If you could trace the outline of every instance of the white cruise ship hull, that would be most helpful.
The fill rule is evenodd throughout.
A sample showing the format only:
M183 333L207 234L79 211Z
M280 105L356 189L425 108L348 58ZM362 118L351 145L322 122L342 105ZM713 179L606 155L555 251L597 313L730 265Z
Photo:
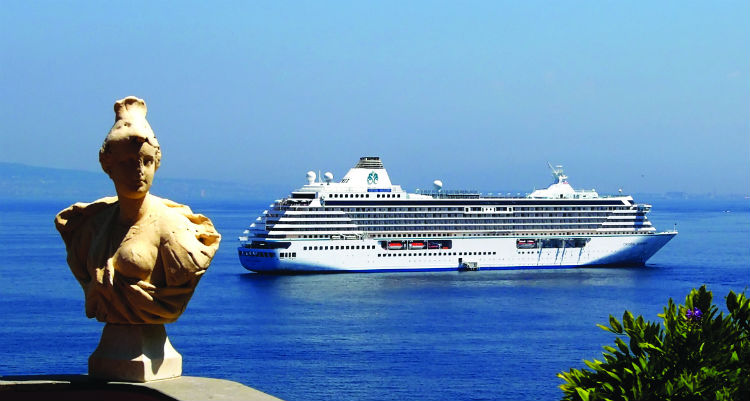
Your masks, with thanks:
M462 270L469 266L481 270L561 268L592 266L641 266L676 235L676 231L651 234L629 235L608 235L586 236L591 239L583 247L518 249L517 243L518 237L452 238L452 249L383 249L382 240L374 239L352 240L296 240L286 249L254 249L243 246L237 249L241 263L247 270L263 273L379 272ZM267 257L258 257L261 252Z

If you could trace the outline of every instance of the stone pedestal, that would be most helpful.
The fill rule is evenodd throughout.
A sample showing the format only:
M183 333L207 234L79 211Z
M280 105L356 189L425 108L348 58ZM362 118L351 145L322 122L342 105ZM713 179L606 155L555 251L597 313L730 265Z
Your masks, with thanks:
M167 336L164 325L134 325L112 324L108 323L104 327L99 345L89 359L89 375L94 378L112 381L144 382L179 377L182 373L182 357L172 346Z

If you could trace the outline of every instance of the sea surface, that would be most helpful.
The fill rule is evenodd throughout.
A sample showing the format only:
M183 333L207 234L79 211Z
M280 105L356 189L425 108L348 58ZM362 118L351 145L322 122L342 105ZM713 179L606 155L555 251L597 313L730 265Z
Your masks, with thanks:
M612 344L614 336L596 327L612 314L621 317L625 308L654 321L670 297L681 303L689 290L705 283L723 309L725 294L746 290L750 282L750 200L654 200L650 218L661 231L677 227L680 233L643 267L459 272L394 273L285 276L262 276L244 271L236 257L237 237L269 202L195 202L191 208L210 217L224 238L220 248L182 318L166 327L173 346L183 355L184 374L234 380L287 400L554 400L562 397L556 373L584 367L583 359L601 358L601 346ZM53 217L71 201L0 201L0 375L79 374L87 372L87 359L98 343L103 324L85 317L83 293L67 267L64 245L54 228Z

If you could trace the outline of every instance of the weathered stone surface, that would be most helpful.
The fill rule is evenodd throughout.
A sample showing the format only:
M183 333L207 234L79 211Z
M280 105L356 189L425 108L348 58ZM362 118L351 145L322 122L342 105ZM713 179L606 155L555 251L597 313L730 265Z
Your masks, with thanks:
M0 399L7 401L34 400L61 400L156 401L176 400L181 401L201 401L205 400L226 401L244 400L251 401L279 401L280 399L236 382L210 378L183 376L178 378L139 383L107 382L93 379L85 375L49 375L47 376L10 376L0 377Z
M89 359L89 375L97 379L142 382L179 377L182 373L182 357L171 345L163 325L126 325L108 324L104 327L99 345Z

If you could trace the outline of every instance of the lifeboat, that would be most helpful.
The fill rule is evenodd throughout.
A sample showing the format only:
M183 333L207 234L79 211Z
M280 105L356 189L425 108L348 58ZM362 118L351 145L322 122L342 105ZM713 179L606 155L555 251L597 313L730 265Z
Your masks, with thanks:
M403 249L403 243L401 242L389 242L387 246L388 246L388 249Z
M409 248L412 249L424 249L425 247L425 243L420 241L413 241L415 242L411 242Z

